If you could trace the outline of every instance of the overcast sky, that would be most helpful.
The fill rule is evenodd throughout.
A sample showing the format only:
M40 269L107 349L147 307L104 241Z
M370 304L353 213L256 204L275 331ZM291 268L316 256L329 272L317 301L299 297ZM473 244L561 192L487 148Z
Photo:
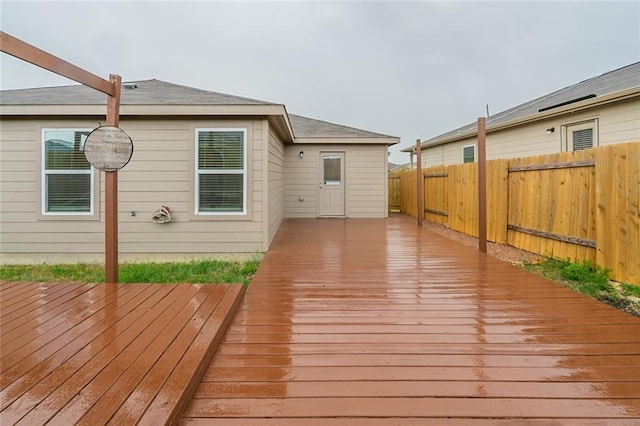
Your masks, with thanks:
M552 91L640 60L640 2L410 2L390 1L278 2L152 1L14 2L2 0L0 7L2 30L98 75L120 74L125 81L154 78L194 87L285 104L288 112L401 137L401 143L391 149L391 161L404 164L409 158L398 149L468 123L485 114L487 103L492 114ZM0 88L7 89L73 84L68 80L0 53Z

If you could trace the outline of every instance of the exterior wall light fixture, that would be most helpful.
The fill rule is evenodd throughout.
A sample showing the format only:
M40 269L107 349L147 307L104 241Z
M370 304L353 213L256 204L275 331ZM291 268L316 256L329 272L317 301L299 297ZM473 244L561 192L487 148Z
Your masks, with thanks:
M304 151L301 150L299 153L299 157L302 158L304 157Z
M547 128L546 131L547 134L551 134L554 133L555 129L554 127L549 127L551 128Z

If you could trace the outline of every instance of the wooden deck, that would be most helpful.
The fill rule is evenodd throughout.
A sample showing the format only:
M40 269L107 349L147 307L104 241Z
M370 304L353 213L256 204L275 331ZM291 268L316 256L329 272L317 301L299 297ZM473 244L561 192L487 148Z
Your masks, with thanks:
M53 283L1 283L0 288L0 421L1 425L75 424L96 425L109 423L118 424L163 424L177 421L198 384L243 294L243 285L132 284L124 285Z
M385 220L286 220L281 227L182 420L182 424L243 425L347 425L582 424L640 425L640 320L426 230L416 228L415 223L401 216Z

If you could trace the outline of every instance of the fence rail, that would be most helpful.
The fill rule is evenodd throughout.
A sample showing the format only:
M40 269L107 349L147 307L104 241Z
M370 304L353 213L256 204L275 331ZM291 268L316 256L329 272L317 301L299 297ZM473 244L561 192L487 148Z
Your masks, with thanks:
M532 252L557 258L591 262L611 270L613 278L620 281L640 284L640 232L639 228L640 170L639 141L579 151L515 159L492 160L487 162L487 237L489 241L506 244ZM425 218L469 235L478 236L477 163L434 167L423 170L424 206ZM396 176L400 212L417 217L417 176L414 170Z

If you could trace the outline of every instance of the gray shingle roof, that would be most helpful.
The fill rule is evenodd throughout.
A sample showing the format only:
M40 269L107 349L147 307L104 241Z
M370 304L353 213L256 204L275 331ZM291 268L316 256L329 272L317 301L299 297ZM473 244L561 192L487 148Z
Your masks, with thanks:
M392 136L386 135L355 128L332 123L296 115L289 114L290 121L294 131L296 138L395 138Z
M263 101L198 89L152 79L124 83L121 98L121 105L280 105ZM0 91L0 105L106 105L106 95L81 84L65 86ZM289 114L289 118L296 137L301 138L389 138L390 136L300 116Z
M204 90L151 79L124 83L121 98L121 105L275 105L268 102ZM69 85L69 86L8 90L0 91L0 105L106 105L106 95L83 85ZM127 86L136 86L131 90L126 90Z
M640 62L632 64L583 81L524 103L491 116L487 120L487 128L513 120L535 115L542 109L548 108L552 111L551 107L591 95L601 96L640 86ZM477 130L477 121L448 132L439 135L423 142L423 146L436 145L441 141L447 140L459 134L463 134ZM409 150L413 148L405 148Z

